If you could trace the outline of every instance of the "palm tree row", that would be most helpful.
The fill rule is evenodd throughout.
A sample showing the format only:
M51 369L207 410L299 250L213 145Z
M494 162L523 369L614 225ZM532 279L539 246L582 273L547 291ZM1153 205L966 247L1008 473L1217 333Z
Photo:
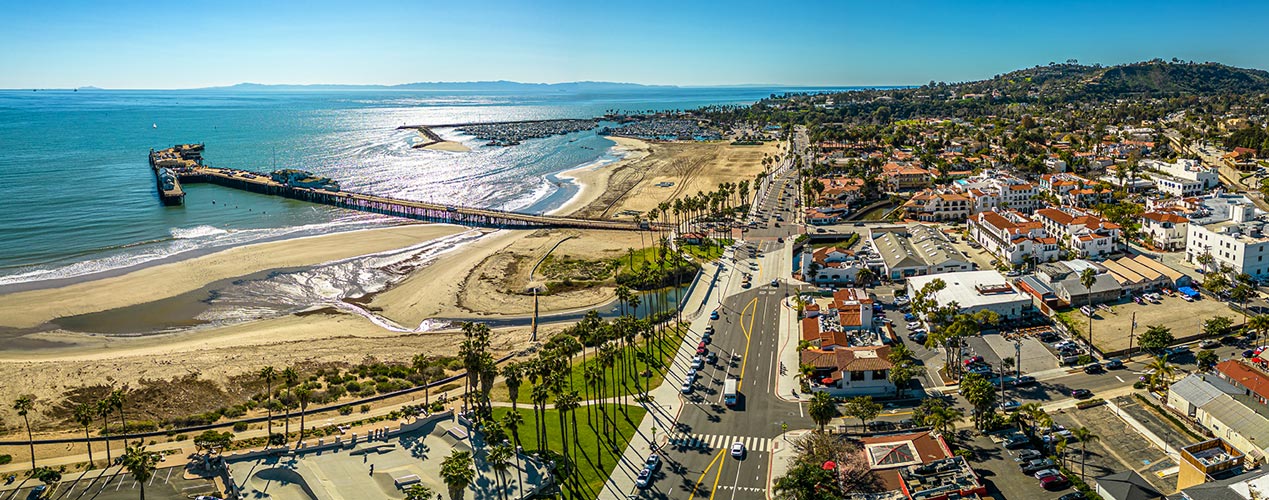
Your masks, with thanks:
M96 417L101 417L103 425L101 435L106 436L107 464L113 463L109 435L109 417L118 411L121 427L121 434L126 435L127 430L126 422L123 412L126 400L126 386L121 389L115 389L94 403L81 403L72 410L72 419L84 429L85 439L90 464L94 462L93 457L90 428ZM29 414L36 409L36 399L33 394L20 395L14 402L12 408L18 416L22 418L27 435L32 471L36 470L36 463L32 430L29 419ZM127 447L127 440L125 435L123 443Z

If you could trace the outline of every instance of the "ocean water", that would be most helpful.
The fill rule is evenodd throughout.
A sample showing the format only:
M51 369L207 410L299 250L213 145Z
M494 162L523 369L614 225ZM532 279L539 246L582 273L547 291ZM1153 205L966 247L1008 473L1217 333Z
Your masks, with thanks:
M702 105L751 103L774 92L815 89L749 88L644 89L589 93L534 93L376 90L302 91L220 90L160 91L0 91L0 272L0 286L81 277L195 252L276 238L364 228L394 223L391 218L204 185L188 185L185 207L164 207L158 202L146 158L149 149L191 142L205 142L207 164L266 172L283 167L301 168L334 178L347 190L420 200L539 212L559 206L575 191L551 175L584 164L616 160L608 140L590 132L533 140L509 148L487 147L450 129L437 130L446 138L465 142L473 151L464 153L412 149L417 132L395 129L399 125L599 116L610 110L633 111L694 108Z

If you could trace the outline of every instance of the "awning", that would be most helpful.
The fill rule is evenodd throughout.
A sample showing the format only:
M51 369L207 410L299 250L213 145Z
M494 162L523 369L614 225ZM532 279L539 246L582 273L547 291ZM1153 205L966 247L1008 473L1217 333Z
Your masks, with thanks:
M1176 290L1184 295L1194 298L1199 296L1198 292L1192 288L1187 286L1188 287L1180 287Z
M833 383L835 381L831 378L825 378L821 380L821 384L829 385Z

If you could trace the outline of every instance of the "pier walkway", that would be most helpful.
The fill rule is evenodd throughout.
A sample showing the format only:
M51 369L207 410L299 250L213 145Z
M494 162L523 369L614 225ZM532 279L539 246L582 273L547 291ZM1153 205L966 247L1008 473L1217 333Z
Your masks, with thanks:
M258 193L279 196L349 209L419 220L472 226L502 228L568 228L614 230L646 230L658 225L645 222L607 220L533 214L415 201L382 196L293 186L276 182L267 175L241 170L200 166L182 170L177 174L181 183L206 183Z

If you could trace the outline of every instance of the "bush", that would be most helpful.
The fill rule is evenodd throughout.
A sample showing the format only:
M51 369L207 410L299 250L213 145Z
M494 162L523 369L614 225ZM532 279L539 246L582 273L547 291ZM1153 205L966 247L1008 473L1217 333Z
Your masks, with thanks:
M360 412L363 413L368 413L371 409L371 408L369 404L364 404L360 406Z
M173 438L173 440L177 441L181 441L186 440L188 436L184 434L176 434Z
M244 406L238 405L225 409L221 414L226 418L237 418L245 415L247 410Z
M248 424L245 422L236 422L233 426L233 432L245 432L248 428Z
M344 406L338 409L338 411L340 415L349 415L353 412L353 408L350 406Z
M359 393L362 388L360 383L356 381L349 381L344 385L344 389L349 393Z
M1100 398L1095 398L1087 400L1078 402L1076 405L1077 409L1086 409L1107 404L1104 400Z
M8 464L12 462L12 456L8 454L0 454L0 465Z

